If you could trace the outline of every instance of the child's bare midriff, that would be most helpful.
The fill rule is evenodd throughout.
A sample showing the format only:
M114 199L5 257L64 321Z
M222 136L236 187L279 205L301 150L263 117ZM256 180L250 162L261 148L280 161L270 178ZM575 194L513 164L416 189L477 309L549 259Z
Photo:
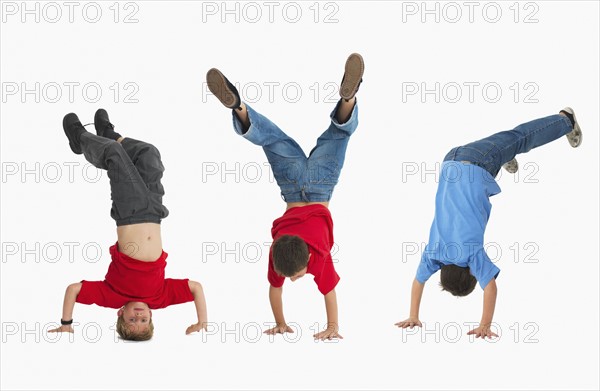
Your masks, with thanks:
M120 252L132 258L146 262L152 262L157 260L161 255L163 250L162 246L161 231L160 224L152 223L142 223L120 226L117 227L118 242Z
M286 211L287 210L296 207L302 207L310 205L314 205L317 204L322 205L328 208L329 204L329 202L289 202L291 203L287 203Z

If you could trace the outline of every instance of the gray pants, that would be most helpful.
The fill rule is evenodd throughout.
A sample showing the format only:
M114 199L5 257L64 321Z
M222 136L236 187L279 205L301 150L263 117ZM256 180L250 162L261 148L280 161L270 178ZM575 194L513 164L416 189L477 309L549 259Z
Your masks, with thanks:
M126 137L121 143L86 132L80 137L80 143L86 160L96 167L107 171L110 180L112 205L110 216L116 221L118 226L149 222L160 223L162 219L168 216L169 211L162 203L164 189L160 181L163 175L164 169L158 149L150 144Z

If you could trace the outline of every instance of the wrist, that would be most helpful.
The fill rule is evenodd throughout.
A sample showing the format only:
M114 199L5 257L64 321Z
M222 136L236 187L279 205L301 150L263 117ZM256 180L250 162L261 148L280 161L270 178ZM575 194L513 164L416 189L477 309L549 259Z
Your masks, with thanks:
M73 321L73 318L72 318L69 320L63 320L61 317L61 325L64 326L68 326L72 325Z
M328 322L327 325L327 329L339 330L338 329L338 323L336 322Z

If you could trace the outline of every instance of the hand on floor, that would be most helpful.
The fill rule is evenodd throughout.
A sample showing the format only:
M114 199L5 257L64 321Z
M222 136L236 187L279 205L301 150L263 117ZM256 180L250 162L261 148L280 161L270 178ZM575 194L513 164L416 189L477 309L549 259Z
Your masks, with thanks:
M400 328L409 328L413 329L415 326L422 327L422 323L419 319L414 317L411 317L403 321L394 324Z
M67 332L74 333L74 331L71 325L63 325L55 329L48 330L48 332L52 333L61 332Z
M483 340L487 337L491 339L493 337L498 337L498 335L497 334L492 332L491 330L491 326L490 325L486 325L484 326L480 325L480 326L468 332L467 335L475 335L478 339L480 336Z
M198 332L202 330L207 331L207 323L205 322L199 322L190 326L186 329L186 335L188 335L194 332Z
M264 334L271 335L287 333L294 333L294 330L286 324L282 324L284 325L277 325L274 327L265 331L264 330Z
M331 326L325 330L319 333L313 335L314 338L321 341L326 340L339 339L343 339L343 335L342 337L338 332L338 331L337 327Z

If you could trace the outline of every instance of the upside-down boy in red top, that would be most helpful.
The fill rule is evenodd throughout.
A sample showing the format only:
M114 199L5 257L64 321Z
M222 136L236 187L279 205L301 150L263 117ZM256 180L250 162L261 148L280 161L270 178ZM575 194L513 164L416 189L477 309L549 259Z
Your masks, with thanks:
M87 132L75 114L71 113L64 116L63 127L73 153L84 155L88 162L98 168L107 170L110 181L112 202L111 217L116 221L118 241L109 249L112 259L104 281L82 281L68 286L64 298L61 326L50 332L73 332L72 316L75 303L91 304L118 309L117 331L123 339L140 341L152 338L154 329L151 310L187 302L194 301L197 314L197 322L187 328L186 334L206 329L207 315L204 294L200 283L186 279L165 279L165 272L167 253L163 252L160 221L170 213L161 201L165 191L160 181L164 170L159 151L153 145L126 137L115 132L105 110L101 109L96 112L94 120L97 135Z
M263 148L287 206L285 214L274 221L272 229L273 242L269 257L268 279L270 284L269 297L276 324L274 328L267 330L267 334L293 332L286 322L283 314L282 287L286 277L294 281L308 273L312 274L320 292L324 295L327 315L327 329L313 336L317 339L343 338L339 333L337 301L335 287L340 279L335 270L330 252L333 245L333 225L328 206L343 165L348 141L358 124L358 112L355 95L362 80L364 65L362 57L356 53L349 56L346 62L345 72L340 88L340 99L331 115L329 128L318 138L316 146L307 157L297 143L269 120L241 101L238 91L220 71L213 68L207 74L207 83L210 90L225 106L233 110L233 123L236 133Z

